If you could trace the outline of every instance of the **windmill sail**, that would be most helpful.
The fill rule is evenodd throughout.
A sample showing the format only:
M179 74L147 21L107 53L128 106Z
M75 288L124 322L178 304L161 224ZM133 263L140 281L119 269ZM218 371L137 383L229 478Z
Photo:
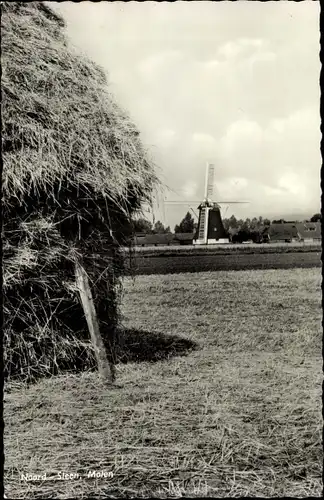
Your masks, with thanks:
M213 196L214 186L214 168L215 168L213 164L207 164L206 181L205 197L208 199L212 197Z

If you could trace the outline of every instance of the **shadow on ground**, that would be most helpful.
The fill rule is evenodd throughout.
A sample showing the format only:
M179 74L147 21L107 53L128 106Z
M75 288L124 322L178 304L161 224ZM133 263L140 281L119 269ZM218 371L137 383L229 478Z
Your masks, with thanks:
M191 340L178 336L133 329L125 329L119 331L119 343L116 354L117 356L117 362L121 363L136 362L154 362L170 358L174 356L179 356L188 354L188 352L199 349L199 345Z
M65 373L77 373L98 370L93 348L90 342L74 342L66 340L44 338L33 342L33 355L32 359L26 354L22 362L16 358L22 353L10 350L10 358L6 361L5 376L6 381L16 381L34 382L41 378L49 377ZM119 330L115 353L115 364L134 362L155 362L169 359L174 356L182 356L200 348L198 344L188 339L177 336L134 329L123 328ZM109 358L109 351L109 347L107 353Z

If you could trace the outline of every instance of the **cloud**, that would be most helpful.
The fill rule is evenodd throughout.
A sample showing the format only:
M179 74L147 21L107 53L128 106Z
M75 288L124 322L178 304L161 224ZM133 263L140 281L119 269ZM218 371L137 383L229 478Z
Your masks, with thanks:
M263 133L262 129L258 123L254 121L245 119L240 119L233 123L228 127L227 132L223 140L227 149L231 149L233 145L241 142L246 143L246 141L258 142L262 141Z
M278 183L279 188L280 188L293 195L299 195L304 194L305 190L305 186L302 184L302 180L300 176L297 175L293 172L286 172L279 178Z
M181 191L182 194L184 198L190 200L194 198L196 196L197 192L197 182L196 182L189 180L190 181L186 181Z
M202 65L203 69L208 71L210 70L214 70L220 67L221 63L220 61L216 59L213 59L206 62L203 62Z
M156 131L155 138L155 142L159 145L167 148L171 146L174 142L176 139L176 134L175 130L171 129L161 129Z
M192 142L194 147L196 148L203 149L206 151L213 151L217 144L217 143L215 139L212 135L204 133L203 133L196 132L192 134Z
M226 58L235 58L246 54L252 51L259 50L265 44L264 40L260 39L246 38L240 38L236 40L232 40L227 42L218 49L218 54Z
M220 201L248 201L249 205L229 205L229 212L234 213L238 211L246 216L256 215L255 206L259 205L259 200L262 199L262 210L256 213L265 214L270 214L281 213L285 214L292 213L300 213L307 212L312 203L313 197L313 192L309 188L306 179L293 174L285 173L280 177L276 186L267 186L256 179L246 179L245 182L235 183L234 178L221 180L217 185Z
M216 164L215 177L219 195L251 200L250 206L231 206L236 214L265 215L267 210L288 211L301 207L310 212L318 209L320 197L319 175L321 163L320 149L319 84L320 65L318 24L320 7L318 2L177 2L125 2L80 3L64 2L53 6L62 12L68 23L67 31L72 42L107 71L111 90L139 127L143 141L163 174L163 179L172 189L195 195L199 199L203 197L206 160ZM184 207L168 208L169 224L178 223Z
M202 143L213 144L215 143L215 139L211 135L197 132L193 134L192 138L194 142Z
M149 78L151 82L151 80L157 78L158 74L172 71L172 66L177 65L183 57L182 51L178 50L169 50L152 55L141 61L138 65L138 70L143 78Z
M306 170L311 177L317 176L320 166L320 151L319 147L320 135L320 121L316 108L303 108L284 118L274 118L263 128L257 122L249 120L239 120L229 126L225 134L220 141L220 153L222 160L227 166L229 174L243 172L247 178L260 180L266 185L271 186L278 185L279 180L285 171L294 171L296 176L301 175ZM314 161L310 162L310 152Z
M311 139L317 140L320 136L320 119L319 108L312 106L302 108L298 109L286 117L272 120L269 128L275 129L277 133L284 134L288 133L290 134L294 134L296 139L300 139L300 136L307 137L308 140Z

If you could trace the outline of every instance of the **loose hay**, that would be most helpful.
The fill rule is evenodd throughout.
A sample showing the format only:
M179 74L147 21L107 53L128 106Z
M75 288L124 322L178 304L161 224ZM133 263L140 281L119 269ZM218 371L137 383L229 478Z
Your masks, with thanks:
M91 356L84 342L87 330L74 286L74 262L82 259L92 285L100 325L108 351L112 358L118 320L119 280L124 268L123 255L119 246L127 241L132 231L131 217L144 201L149 202L154 188L158 183L153 166L141 144L138 131L108 92L105 73L94 64L79 56L68 44L63 31L64 21L43 3L3 2L2 7L2 146L4 165L2 182L3 210L5 343L5 376L35 377L47 373L56 373L60 368L75 368L81 355L87 364Z

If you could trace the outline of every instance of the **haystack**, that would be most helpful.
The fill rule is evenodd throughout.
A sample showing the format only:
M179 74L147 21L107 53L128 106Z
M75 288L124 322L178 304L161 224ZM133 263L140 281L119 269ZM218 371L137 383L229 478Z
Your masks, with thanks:
M89 278L100 329L110 360L114 362L114 346L118 322L118 299L124 263L120 246L130 239L132 214L145 202L150 202L152 193L158 181L153 168L141 143L138 131L108 91L105 74L99 67L82 57L70 47L64 33L64 20L41 2L3 2L2 7L2 139L3 163L2 191L3 229L3 262L5 357L5 376L33 379L65 370L78 370L93 367L94 359L88 330L75 281L75 264L81 263Z

